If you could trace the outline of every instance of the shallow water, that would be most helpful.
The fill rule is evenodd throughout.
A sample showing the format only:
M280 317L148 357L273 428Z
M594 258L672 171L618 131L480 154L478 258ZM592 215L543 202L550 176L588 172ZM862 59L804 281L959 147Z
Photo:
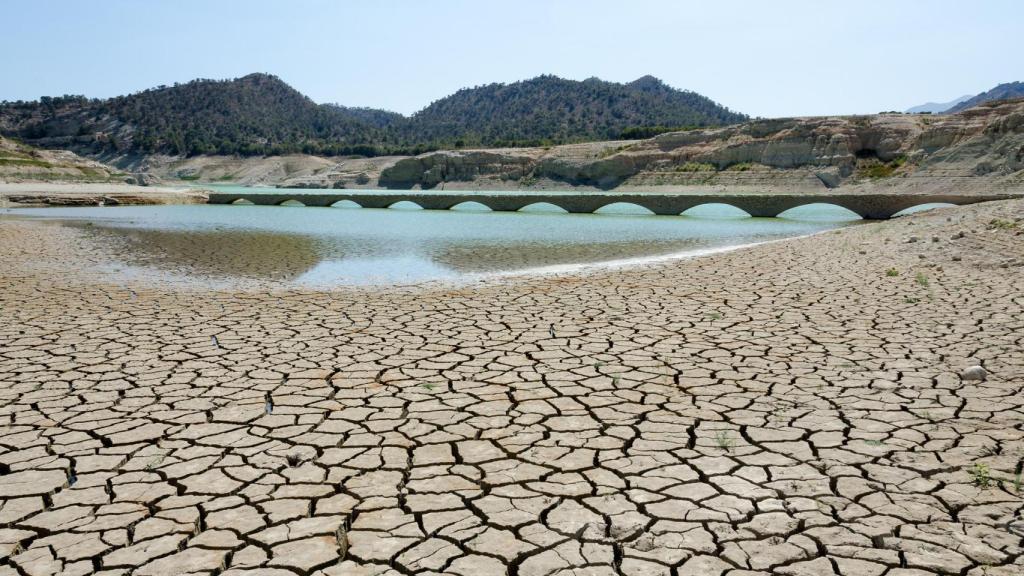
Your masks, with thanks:
M655 216L624 213L574 214L240 206L191 205L158 206L18 209L9 214L62 221L104 240L128 243L114 267L150 274L160 273L197 280L259 279L313 286L399 284L436 280L464 280L490 274L515 273L613 263L622 264L809 234L849 224L857 218L841 208L816 205L795 210L788 218L750 218L729 207L706 205L684 216Z

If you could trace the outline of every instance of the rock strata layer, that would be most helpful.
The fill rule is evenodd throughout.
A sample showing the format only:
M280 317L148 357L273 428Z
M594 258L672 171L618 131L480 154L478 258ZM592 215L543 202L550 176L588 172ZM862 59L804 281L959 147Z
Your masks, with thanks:
M531 186L541 181L599 188L675 186L715 188L748 186L823 189L844 186L888 186L907 189L922 185L971 180L969 187L1024 188L1024 101L989 104L955 115L935 117L924 115L886 114L871 116L758 120L729 127L669 133L648 140L612 142L530 149L442 151L399 160L380 172L379 182L382 187L403 188L494 184Z

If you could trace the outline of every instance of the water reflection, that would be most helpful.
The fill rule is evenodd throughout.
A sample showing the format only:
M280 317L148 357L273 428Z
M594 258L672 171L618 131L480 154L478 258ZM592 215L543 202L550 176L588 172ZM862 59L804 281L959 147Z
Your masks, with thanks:
M121 256L125 265L140 267L151 267L178 274L223 279L237 278L294 281L315 267L322 259L316 239L308 236L280 233L232 229L184 231L122 227L86 226L74 222L70 224L100 237L107 236L111 241L125 240L129 243Z
M587 215L461 211L446 211L195 205L91 208L56 208L16 210L19 215L53 219L75 225L102 240L124 240L129 244L120 256L127 265L153 272L167 272L199 279L257 279L316 285L399 283L458 278L470 274L519 271L541 267L577 265L651 257L801 235L848 224L841 211L819 208L813 220L737 218L727 209L719 213L707 205L698 212L704 217L615 214Z

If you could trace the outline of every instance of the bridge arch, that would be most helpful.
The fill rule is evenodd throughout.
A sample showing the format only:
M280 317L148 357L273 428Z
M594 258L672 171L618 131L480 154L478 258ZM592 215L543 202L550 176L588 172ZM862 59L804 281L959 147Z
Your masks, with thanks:
M256 204L245 198L239 198L229 203L232 205L249 205L251 206Z
M342 199L333 203L328 206L334 208L351 209L355 209L362 208L362 206L356 202L352 200L348 199Z
M453 211L474 212L493 212L492 208L481 202L475 201L464 201L450 207L449 210Z
M593 211L594 214L634 215L654 215L655 211L643 205L632 202L611 202L600 207Z
M409 200L399 200L387 206L388 209L401 210L423 210L423 207L419 204L413 201Z
M835 202L807 202L786 209L776 215L777 218L811 221L845 221L862 219L864 217L853 207L845 206L841 203Z
M955 207L957 205L950 203L922 203L901 210L893 214L893 217L906 216L917 212L921 212L939 208Z
M287 199L277 204L278 206L293 207L305 207L306 205L298 200L292 199Z
M568 210L550 202L533 202L522 207L517 210L518 212L537 213L554 213L563 214L568 213Z
M752 217L751 215L743 209L728 203L710 202L696 205L683 211L681 215L695 218L712 219L739 219Z

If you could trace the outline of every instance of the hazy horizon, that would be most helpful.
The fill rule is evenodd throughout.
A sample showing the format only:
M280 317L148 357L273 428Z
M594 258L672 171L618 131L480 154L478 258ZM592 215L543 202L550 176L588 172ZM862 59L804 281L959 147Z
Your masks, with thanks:
M59 0L7 6L10 21L23 23L0 36L5 81L0 86L0 100L33 100L45 95L82 94L89 97L109 97L200 78L227 79L257 72L274 74L317 102L387 109L409 114L460 89L495 82L513 82L547 74L578 80L594 77L624 83L649 74L676 88L698 92L738 112L765 117L870 113L950 100L1024 78L1016 25L1024 16L1024 5L1007 0L981 1L966 9L954 1L909 1L893 6L877 0L861 1L856 12L845 5L790 1L767 4L737 1L702 4L647 0L630 3L628 11L611 1L517 2L485 5L459 0L424 3L396 0L365 5L309 0L280 5L270 2L112 1L90 4Z

